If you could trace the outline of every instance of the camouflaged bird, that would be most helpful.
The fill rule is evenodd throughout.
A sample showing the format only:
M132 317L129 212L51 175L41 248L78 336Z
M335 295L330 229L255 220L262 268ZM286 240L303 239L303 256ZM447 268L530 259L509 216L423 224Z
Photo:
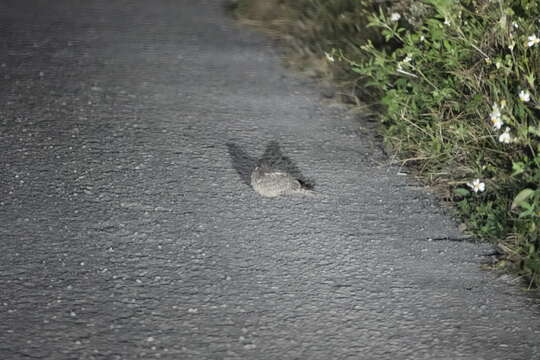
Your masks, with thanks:
M303 194L304 195L317 195L317 193L302 186L299 180L291 176L288 172L273 170L268 164L262 163L253 170L251 174L251 185L256 192L262 196L267 197L277 197L283 195Z

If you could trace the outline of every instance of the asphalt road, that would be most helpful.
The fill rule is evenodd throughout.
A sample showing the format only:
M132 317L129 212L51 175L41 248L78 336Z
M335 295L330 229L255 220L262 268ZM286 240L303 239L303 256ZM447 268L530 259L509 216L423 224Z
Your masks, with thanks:
M32 1L2 0L0 8L0 359L472 359L540 359L540 303L503 276L479 269L491 247L468 242L432 197L387 162L374 137L358 129L369 128L341 106L322 101L317 85L281 67L278 53L265 37L237 25L225 14L221 0L86 1L78 0ZM260 198L246 183L251 169L260 158L268 158L315 186L321 197Z

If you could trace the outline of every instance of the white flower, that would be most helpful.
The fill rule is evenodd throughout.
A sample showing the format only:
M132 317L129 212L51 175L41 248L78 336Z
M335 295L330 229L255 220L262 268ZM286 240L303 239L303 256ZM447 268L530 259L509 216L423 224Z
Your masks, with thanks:
M467 183L467 184L475 193L479 192L483 192L485 189L485 183L481 182L480 179L476 179L471 183Z
M508 45L508 49L512 51L514 48L516 43L514 43L516 42L512 40L510 44Z
M414 74L410 72L404 70L403 66L404 64L408 65L413 68L414 68L410 63L412 60L412 55L408 54L403 60L397 63L396 70L399 73L407 75L412 77L417 78L417 75Z
M395 12L393 14L392 12L390 19L392 20L390 21L396 22L400 20L401 16L399 13Z
M492 109L492 111L489 116L492 123L495 129L499 129L502 127L503 123L499 106L495 103L494 102Z
M326 59L330 62L334 62L335 60L333 56L326 52L325 53Z
M525 90L521 90L519 94L519 99L523 102L529 102L530 100L530 95L529 91Z
M540 43L540 39L537 38L534 34L528 37L528 41L527 43L528 47L531 47L539 43Z
M519 28L519 26L515 21L513 22L512 23L512 27L516 28L515 29Z
M510 134L510 128L508 127L507 126L504 132L504 133L499 136L499 142L507 144L512 142L513 140L513 139Z
M493 118L492 116L491 120L493 125L495 129L499 130L502 126L504 123L501 118Z
M398 62L396 69L397 72L403 73L409 75L414 76L414 75L408 72L404 71L402 64L407 64L409 65L412 60L412 58L410 54L408 54L402 61Z
M450 25L450 19L447 17L445 17L444 25L445 24L446 25Z

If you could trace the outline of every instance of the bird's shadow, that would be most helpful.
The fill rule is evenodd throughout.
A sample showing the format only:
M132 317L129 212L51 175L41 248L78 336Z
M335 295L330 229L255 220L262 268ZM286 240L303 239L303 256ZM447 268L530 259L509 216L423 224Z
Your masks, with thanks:
M258 159L251 156L238 145L232 142L226 143L233 167L237 172L244 183L250 186L250 179L251 173L255 167L264 163L273 169L287 172L301 183L304 188L309 189L313 189L315 186L315 182L311 179L306 178L302 173L294 161L289 157L284 155L278 142L272 139L267 145L261 158Z
M233 167L239 175L241 179L245 184L250 185L250 175L253 170L257 165L257 159L251 156L246 152L238 145L229 141L226 145L232 162Z

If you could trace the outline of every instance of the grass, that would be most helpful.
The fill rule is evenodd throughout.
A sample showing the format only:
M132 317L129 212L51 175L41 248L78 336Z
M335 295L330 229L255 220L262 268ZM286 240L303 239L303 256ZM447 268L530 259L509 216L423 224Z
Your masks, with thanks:
M341 100L360 104L359 99L366 103L379 120L386 147L403 163L412 166L423 181L437 190L443 200L451 203L469 232L478 238L495 243L502 257L495 267L512 271L522 277L529 288L540 285L540 96L536 89L536 82L540 75L540 5L537 0L401 0L397 1L363 0L239 0L235 4L240 21L257 27L284 41L287 45L290 63L312 75L334 82L341 90Z

